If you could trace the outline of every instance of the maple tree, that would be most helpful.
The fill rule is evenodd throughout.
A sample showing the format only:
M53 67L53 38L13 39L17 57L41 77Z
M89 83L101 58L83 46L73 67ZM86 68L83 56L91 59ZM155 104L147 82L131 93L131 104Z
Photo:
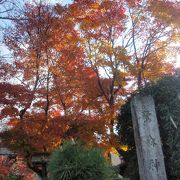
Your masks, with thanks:
M161 0L155 1L152 0L149 7L149 11L152 12L154 18L159 21L166 26L168 26L171 28L172 32L172 38L171 36L172 42L172 47L168 50L168 54L172 55L170 56L177 56L175 55L179 54L179 43L178 45L180 38L180 17L180 5L178 1L165 1Z
M86 65L94 71L95 78L95 82L97 85L97 89L99 93L98 101L100 102L100 106L96 111L98 114L100 119L104 121L105 133L101 136L101 133L98 133L101 137L101 144L110 146L115 145L114 122L117 110L122 102L120 95L124 95L125 76L127 73L123 71L123 65L122 58L125 62L128 58L121 47L115 45L117 39L119 35L123 28L124 11L123 4L119 1L76 1L71 5L69 7L69 13L74 21L76 22L76 26L78 26L81 37L82 44L85 49L85 61ZM95 111L90 110L92 115ZM109 135L106 131L110 130ZM86 7L87 11L83 11Z
M66 136L65 133L68 130L67 134L73 134L70 132L71 126L80 126L77 124L87 124L87 115L82 112L86 110L86 106L91 106L91 110L95 106L93 102L95 98L89 92L89 84L88 80L92 81L91 86L96 88L93 82L93 72L84 66L82 49L78 45L78 41L75 39L78 35L74 29L74 24L70 21L64 21L64 13L59 5L56 8L57 13L61 13L59 18L55 17L51 17L51 13L48 14L48 10L49 6L37 6L27 5L28 10L25 11L26 21L15 21L15 25L16 29L10 29L10 33L6 35L5 40L7 44L13 51L16 58L13 66L12 64L13 77L17 82L14 84L10 84L4 81L1 85L2 89L2 97L1 101L4 105L2 109L2 118L8 115L10 119L9 126L15 127L10 131L10 135L6 134L2 137L10 138L9 145L15 150L22 148L20 151L26 155L33 152L32 145L37 149L43 151L48 151L57 146L58 146L62 138ZM25 142L21 141L20 136L24 137ZM84 120L84 122L80 122L77 120ZM2 67L2 74L5 73ZM65 116L60 116L62 112ZM44 143L39 144L40 140ZM9 88L9 92L5 90ZM20 132L21 128L24 130Z
M123 101L122 98L126 93L125 89L125 85L127 85L128 80L134 80L139 89L148 82L156 79L166 74L173 72L173 65L165 61L167 53L167 45L173 41L174 34L172 30L168 28L165 24L153 18L153 13L149 11L150 1L101 1L103 2L95 1L81 1L75 1L70 7L70 14L74 21L76 21L85 49L85 61L88 67L92 68L96 75L98 87L100 91L104 111L100 116L106 121L106 125L110 130L110 136L114 137L114 133L115 117L118 109L121 105ZM111 142L114 140L108 137L108 141ZM83 10L87 8L87 12Z
M42 151L49 152L61 144L64 139L79 138L90 144L94 144L108 148L112 146L119 148L114 130L117 112L120 107L123 103L125 97L128 93L126 86L129 82L134 81L136 85L140 88L150 81L157 79L166 74L173 72L173 65L165 60L169 49L169 44L174 41L175 34L169 23L162 21L157 9L152 9L154 1L126 0L123 1L117 0L112 1L106 0L101 1L97 0L88 1L82 0L75 0L70 6L63 6L60 4L53 5L38 3L26 4L21 19L14 19L12 27L6 30L4 40L9 49L13 52L14 57L14 61L10 63L1 62L0 70L1 78L0 89L1 119L8 119L9 130L1 133L4 143L12 149L19 152L29 159L34 151Z
M160 19L165 23L169 24L175 27L175 28L179 28L180 26L180 7L178 1L168 1L160 0L156 1L152 0L149 8L152 13L153 13L156 18Z
M128 19L126 24L126 28L121 37L122 46L126 48L127 51L130 56L130 60L128 66L129 70L134 78L135 82L139 88L143 87L149 82L163 76L168 73L173 72L173 68L172 64L166 61L168 54L170 50L170 45L174 40L174 30L160 20L154 17L154 13L160 10L154 5L152 8L152 1L140 1L134 6L127 4L126 7L126 14Z

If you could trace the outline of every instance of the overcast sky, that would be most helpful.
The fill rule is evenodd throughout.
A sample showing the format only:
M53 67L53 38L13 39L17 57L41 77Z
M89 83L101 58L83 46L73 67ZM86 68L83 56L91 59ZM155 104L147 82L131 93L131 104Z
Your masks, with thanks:
M61 4L68 4L72 2L72 0L60 0L62 1L58 0L55 0L55 2L59 2L59 1L63 3Z

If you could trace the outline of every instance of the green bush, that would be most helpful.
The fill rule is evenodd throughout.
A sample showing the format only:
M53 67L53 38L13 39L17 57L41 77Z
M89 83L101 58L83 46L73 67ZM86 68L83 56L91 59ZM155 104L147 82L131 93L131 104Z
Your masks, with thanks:
M162 141L162 145L165 161L166 170L168 179L175 180L180 178L180 167L179 169L180 161L180 75L166 77L157 82L152 84L145 88L140 91L140 93L149 95L149 94L153 96L155 103L156 112L159 125L161 139ZM132 120L131 116L130 103L131 99L129 99L125 105L121 109L121 111L118 117L118 124L117 128L119 135L120 142L123 144L128 145L129 149L127 152L123 152L123 156L126 162L127 167L125 172L126 176L130 177L133 180L139 180L139 175L137 165L136 149L134 139ZM175 123L175 125L171 122L172 118Z
M9 174L7 178L7 180L21 180L21 177L13 174Z
M50 176L49 179L52 180L112 180L114 175L114 172L104 157L103 158L102 150L98 148L89 148L85 147L80 143L78 142L74 144L71 142L65 142L61 147L52 154L48 168Z

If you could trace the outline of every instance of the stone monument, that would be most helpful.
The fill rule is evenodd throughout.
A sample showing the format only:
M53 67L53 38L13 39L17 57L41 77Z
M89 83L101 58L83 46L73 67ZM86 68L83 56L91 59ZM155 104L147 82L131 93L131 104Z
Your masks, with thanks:
M159 133L159 129L156 115L154 101L152 97L151 96L147 96L139 95L139 94L134 97L133 98L131 102L131 109L135 141L138 160L140 179L143 180L167 180L164 162L164 158L162 150L161 142Z

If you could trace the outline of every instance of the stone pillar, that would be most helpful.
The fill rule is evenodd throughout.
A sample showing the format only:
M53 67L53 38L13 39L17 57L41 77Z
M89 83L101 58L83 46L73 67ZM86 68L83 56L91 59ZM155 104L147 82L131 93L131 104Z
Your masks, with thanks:
M164 162L164 158L162 150L158 124L155 109L154 101L152 97L148 96L137 95L132 99L131 104L131 109L135 141L138 160L140 179L143 180L167 180Z

